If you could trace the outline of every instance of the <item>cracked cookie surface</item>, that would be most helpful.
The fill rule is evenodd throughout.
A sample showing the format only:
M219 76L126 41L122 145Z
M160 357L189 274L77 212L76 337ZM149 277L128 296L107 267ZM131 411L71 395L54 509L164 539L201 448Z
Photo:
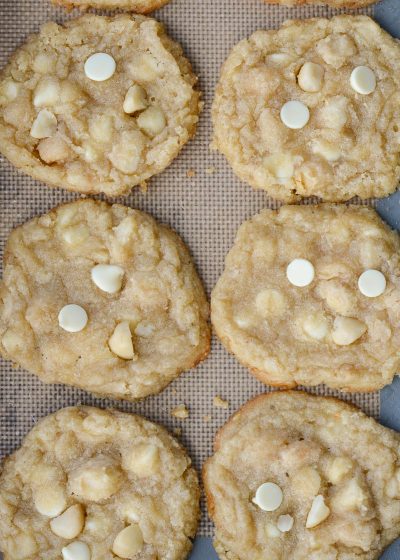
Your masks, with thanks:
M41 420L24 439L20 448L5 461L0 479L0 548L6 560L46 559L107 560L122 558L140 560L153 560L157 558L184 559L191 548L199 517L199 488L197 476L185 451L163 428L136 415L84 406L63 409Z
M51 22L43 25L39 34L31 36L27 43L15 52L0 76L0 151L18 168L50 185L85 193L104 193L110 196L128 193L133 186L141 184L167 167L194 133L200 108L199 93L193 89L196 81L189 62L183 55L181 47L167 36L162 25L153 19L137 15L122 15L111 17L85 15L62 26ZM105 65L103 60L89 74L87 64L91 57L99 53L113 65L110 72L104 74Z
M214 289L211 298L212 324L225 346L264 383L277 386L292 387L298 384L309 386L324 383L331 387L346 391L372 391L390 383L400 367L400 240L398 234L385 225L373 209L365 207L322 204L315 206L283 206L279 211L265 210L242 224L238 231L233 247L226 257L225 268ZM380 295L367 296L363 280L371 274L384 282ZM294 285L293 266L298 264L306 263L311 274L303 286Z
M186 247L178 235L166 227L158 224L147 214L127 207L86 199L61 206L16 228L10 235L5 252L3 281L0 286L0 351L3 356L37 375L45 382L70 384L98 394L131 400L159 392L180 373L193 367L208 354L210 341L208 318L208 305L205 294Z
M317 196L330 201L347 200L357 195L363 198L385 196L396 189L400 176L400 81L398 69L400 44L368 17L347 15L331 18L287 21L280 30L258 31L235 46L223 66L213 105L214 147L226 156L234 171L242 180L280 200L295 201L302 197ZM299 104L304 118L299 122L288 122L282 112L285 105L294 100L297 106L293 115L298 116ZM365 80L354 79L353 71L362 68L369 73L370 87L365 88Z
M215 453L205 464L203 474L209 511L215 525L215 546L221 560L305 560L378 560L382 552L400 534L400 438L398 434L380 425L354 407L337 399L318 397L295 392L275 392L259 396L245 404L218 433L215 444ZM260 486L271 483L279 495L275 503L260 501Z

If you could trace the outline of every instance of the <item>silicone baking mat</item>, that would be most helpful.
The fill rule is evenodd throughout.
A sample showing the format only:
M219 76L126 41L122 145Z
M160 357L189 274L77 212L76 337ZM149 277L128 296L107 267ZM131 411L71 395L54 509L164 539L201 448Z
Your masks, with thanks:
M147 194L135 189L131 195L117 201L147 211L179 232L188 244L209 294L222 270L224 257L232 243L239 224L264 207L275 207L276 203L261 192L255 192L236 178L223 157L208 150L211 137L210 107L220 67L234 43L259 28L277 28L285 19L332 15L339 12L321 6L292 8L264 5L261 0L172 0L170 4L153 15L165 23L170 35L181 43L197 74L205 105L196 136L167 170L151 180ZM198 367L180 377L161 394L138 403L104 400L67 386L44 384L27 372L13 369L9 362L0 361L0 459L17 448L23 436L39 418L62 407L82 403L137 412L174 430L181 429L180 441L187 447L198 470L212 449L212 440L217 429L240 405L253 396L268 389L254 379L214 338L210 357ZM15 226L38 214L45 212L57 204L79 197L60 189L54 190L19 173L6 161L0 158L0 250L2 254L9 231ZM48 20L61 21L79 15L78 11L68 13L44 0L0 0L0 63L2 67L14 49L23 42L29 33L36 32L42 23ZM346 395L340 397L358 404L368 414L379 417L379 393ZM180 403L186 404L190 412L189 419L181 420L170 417L171 410ZM204 510L199 535L208 536L212 534L211 525ZM229 410L213 407L213 398L216 394L229 401ZM322 386L314 390L320 394L333 394ZM373 8L361 10L372 16ZM393 0L399 8L399 0Z

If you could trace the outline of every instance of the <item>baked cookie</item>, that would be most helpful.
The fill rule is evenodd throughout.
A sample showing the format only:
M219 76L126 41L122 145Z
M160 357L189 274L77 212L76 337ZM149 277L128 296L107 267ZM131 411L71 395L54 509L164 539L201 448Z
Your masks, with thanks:
M122 15L107 17L90 14L68 22L63 26L51 22L43 25L39 34L31 36L27 43L16 52L0 76L0 151L18 168L50 185L85 193L104 193L110 196L128 193L132 186L141 184L167 167L194 133L200 107L198 92L193 89L196 79L179 45L169 39L160 23L147 17Z
M367 6L379 0L264 0L265 3L270 4L281 4L291 6L295 6L307 4L320 5L327 5L337 9L346 7L355 9Z
M226 258L225 269L213 291L211 301L212 321L218 335L226 347L265 384L292 388L298 384L312 386L321 383L345 391L372 391L389 384L400 367L400 238L384 224L374 210L366 207L323 204L316 206L286 206L277 211L265 210L240 226L233 247Z
M131 11L144 14L151 12L160 8L169 2L169 0L53 0L54 3L68 8L78 7L85 9L91 7L98 9L115 9Z
M400 44L368 17L346 15L332 18L287 21L280 30L259 31L236 45L223 66L213 105L214 147L224 154L238 176L255 188L263 189L277 199L293 202L302 197L317 196L330 201L347 200L357 195L363 198L385 196L396 189L400 176Z
M209 512L216 526L215 546L221 560L356 560L377 560L385 547L400 535L400 435L383 427L354 407L337 399L316 397L299 392L275 392L262 395L248 402L225 425L217 435L214 454L204 465L204 479Z
M160 558L184 560L191 548L199 517L199 488L197 476L185 451L163 428L136 415L84 406L63 409L41 420L24 439L21 447L5 461L0 480L0 548L6 560L44 559L49 560L109 560L116 559L153 560Z
M61 206L16 228L11 234L6 246L3 281L0 285L0 354L36 374L45 382L58 382L76 386L100 395L131 400L159 392L181 372L189 369L205 358L209 351L208 302L187 249L178 235L166 227L159 225L147 214L127 207L86 199Z

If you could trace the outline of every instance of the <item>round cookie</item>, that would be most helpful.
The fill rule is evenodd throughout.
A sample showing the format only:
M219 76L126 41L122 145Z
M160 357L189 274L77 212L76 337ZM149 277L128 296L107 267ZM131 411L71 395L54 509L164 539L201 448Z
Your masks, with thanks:
M86 199L61 206L16 228L10 235L5 252L3 281L0 286L0 354L37 375L45 382L59 382L76 386L101 395L132 400L159 392L181 372L189 369L205 358L209 351L208 302L187 249L175 232L158 224L147 214L127 207Z
M291 6L295 6L307 4L326 5L330 6L337 9L346 7L355 9L367 6L377 1L378 0L264 0L265 3L270 4L281 4Z
M98 9L115 9L131 11L144 14L151 12L160 8L169 2L169 0L53 0L54 3L69 8L77 7L85 9L91 7Z
M284 206L279 211L265 210L239 227L234 245L226 258L225 269L214 288L211 299L212 324L226 347L265 384L292 388L298 384L312 386L321 383L345 391L373 391L390 383L400 367L400 240L398 234L385 225L372 208L323 204L315 206Z
M223 66L213 105L214 147L226 156L234 171L242 180L280 200L292 202L302 197L317 196L330 201L347 200L357 195L363 198L386 196L397 188L400 175L400 80L399 68L400 45L368 17L345 15L331 19L289 20L278 30L258 31L235 46Z
M209 512L216 526L215 547L221 560L305 560L377 560L382 552L400 533L400 439L397 433L383 427L354 407L336 399L311 396L300 392L276 392L262 395L248 402L229 420L217 435L214 454L204 465L204 480Z
M104 193L110 196L128 193L134 185L144 185L147 179L166 168L194 133L200 108L199 93L193 89L196 79L180 46L171 40L160 23L144 16L122 15L107 17L90 14L68 22L63 26L51 22L43 25L39 34L31 36L26 44L17 50L0 76L0 151L18 168L50 185L85 193Z
M158 558L185 559L191 548L199 517L199 488L197 476L185 451L163 428L136 415L84 406L65 408L39 421L25 438L20 448L5 461L0 479L0 549L4 555L4 560L18 560L38 558L49 560L108 560L117 559L154 560Z

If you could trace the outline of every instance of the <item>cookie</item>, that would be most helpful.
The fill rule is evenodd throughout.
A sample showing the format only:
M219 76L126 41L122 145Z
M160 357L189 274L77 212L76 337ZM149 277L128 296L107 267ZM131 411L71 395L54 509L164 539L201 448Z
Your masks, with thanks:
M0 76L0 150L17 168L50 185L84 193L104 193L110 196L128 194L133 185L144 185L147 179L166 168L194 133L200 108L199 93L193 89L196 81L189 62L183 55L181 47L167 36L162 24L143 16L124 16L106 17L90 14L68 22L63 26L51 22L43 25L39 34L31 36L26 44L15 53Z
M115 9L131 11L144 14L151 12L160 8L169 2L169 0L53 0L54 3L68 8L78 7L85 9L89 7L100 9Z
M366 207L322 204L317 206L284 206L279 211L265 210L240 226L232 249L226 259L225 268L212 293L211 304L212 322L218 335L226 347L265 384L292 388L298 384L309 386L324 383L331 387L345 391L372 391L389 384L400 367L400 236L384 224L374 210Z
M292 6L304 5L305 4L327 5L337 9L346 7L355 9L367 6L377 1L378 0L264 0L265 3L270 4L280 4Z
M214 139L213 146L226 156L234 171L242 180L280 200L294 202L302 197L317 196L328 201L344 201L357 195L363 198L385 196L396 189L400 176L400 76L399 72L400 44L368 17L344 15L332 19L288 20L280 30L258 31L235 46L224 64L213 104Z
M39 421L23 441L21 447L5 461L0 479L0 549L4 555L4 560L42 559L51 560L106 560L117 559L154 560L158 558L184 560L191 548L199 517L199 488L197 476L185 451L163 428L136 415L84 406L63 409Z
M400 535L400 435L383 427L354 407L337 399L318 397L296 392L276 392L259 396L245 404L225 425L217 435L214 454L204 466L204 480L210 514L216 526L215 547L221 560L257 560L266 558L276 560L378 560L384 548Z
M100 395L131 400L159 392L181 372L189 369L205 358L209 351L208 302L187 249L175 232L158 224L147 214L127 207L86 199L61 206L16 228L6 244L3 281L0 286L0 354L39 376L44 382L63 383L76 386Z

